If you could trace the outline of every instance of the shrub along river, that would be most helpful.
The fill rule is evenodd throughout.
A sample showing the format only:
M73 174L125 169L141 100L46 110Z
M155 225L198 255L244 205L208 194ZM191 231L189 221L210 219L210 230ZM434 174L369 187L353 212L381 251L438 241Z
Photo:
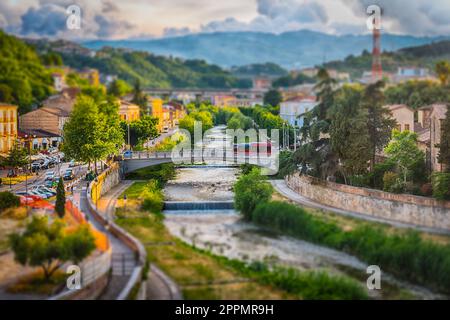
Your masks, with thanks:
M253 224L244 222L238 213L232 209L233 194L232 187L239 174L239 169L235 168L213 167L187 167L177 169L176 179L167 183L164 190L166 202L165 219L165 224L171 233L186 242L203 249L207 249L218 255L249 262L261 261L271 265L287 266L304 270L324 270L333 274L343 274L358 280L365 288L367 276L366 269L368 264L354 257L342 252L271 232ZM372 290L368 292L371 297L377 299L433 299L446 298L422 287L414 286L399 280L383 272L381 279L381 290ZM225 134L221 128L216 128L212 134L215 139L225 139Z

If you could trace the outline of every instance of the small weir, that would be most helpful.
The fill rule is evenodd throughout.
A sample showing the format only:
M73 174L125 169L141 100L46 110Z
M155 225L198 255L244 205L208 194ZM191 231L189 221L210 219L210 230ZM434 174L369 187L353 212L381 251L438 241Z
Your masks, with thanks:
M171 211L199 211L206 210L204 211L217 210L234 210L234 205L233 201L219 201L199 202L177 201L168 201L164 203L164 210Z

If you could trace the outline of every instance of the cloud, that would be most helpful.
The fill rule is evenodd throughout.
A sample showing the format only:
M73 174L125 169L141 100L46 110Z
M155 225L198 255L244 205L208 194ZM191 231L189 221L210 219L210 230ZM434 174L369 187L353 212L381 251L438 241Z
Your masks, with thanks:
M326 8L320 3L309 0L257 0L257 16L249 22L243 22L231 17L220 21L213 21L200 27L200 32L235 31L250 31L273 32L278 33L301 29L307 29L324 30L329 20Z
M51 4L46 4L37 9L33 7L28 10L25 14L21 16L22 23L20 33L23 35L29 35L38 34L42 36L54 36L61 32L66 26L66 21L67 17L65 11L63 7Z
M450 1L446 0L416 0L412 1L408 0L342 0L345 4L349 6L357 16L365 15L365 10L369 5L376 4L382 8L383 12L382 24L384 29L389 32L396 33L402 33L420 36L429 35L441 35L450 33Z
M7 2L0 3L0 26L10 32L25 36L40 36L66 38L70 39L85 38L109 38L122 35L122 34L131 35L134 27L131 23L125 20L120 9L116 3L111 0L94 1L88 0L29 0L27 6L21 6ZM73 4L78 5L81 10L81 30L71 30L67 29L66 23L68 16L66 12L67 7Z

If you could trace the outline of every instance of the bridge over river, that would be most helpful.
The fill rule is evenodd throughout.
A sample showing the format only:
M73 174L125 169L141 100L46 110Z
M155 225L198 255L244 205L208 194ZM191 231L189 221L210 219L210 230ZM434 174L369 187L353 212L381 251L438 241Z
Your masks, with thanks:
M243 154L245 153L237 153L233 151L219 150L192 150L194 151L177 154L172 154L172 152L133 152L130 156L124 157L121 163L122 171L124 174L131 172L150 166L173 162L174 163L181 166L188 165L197 165L215 167L236 167L246 163L269 168L277 169L278 159L277 155L272 155L257 153Z

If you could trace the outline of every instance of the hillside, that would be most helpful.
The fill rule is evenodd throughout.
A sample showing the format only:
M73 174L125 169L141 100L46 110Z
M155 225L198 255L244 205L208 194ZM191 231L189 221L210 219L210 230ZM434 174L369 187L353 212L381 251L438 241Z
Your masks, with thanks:
M195 34L178 37L147 40L90 41L83 44L89 48L98 50L104 46L109 46L151 52L168 56L175 56L187 59L203 59L207 61L227 68L252 64L259 64L269 62L275 63L287 69L295 69L317 65L325 61L340 60L351 54L359 54L365 49L370 50L372 46L372 39L370 35L347 35L339 36L304 30L279 34L254 32L228 32ZM390 51L397 50L401 48L421 45L446 39L442 37L428 38L383 34L382 44L384 48Z
M43 66L39 57L34 49L15 37L6 34L0 29L0 102L4 102L16 104L20 107L19 112L22 113L29 111L32 105L42 100L51 93L53 82L49 71Z
M52 51L58 52L62 57L65 64L71 67L79 69L86 68L97 68L102 74L109 75L116 75L120 78L132 84L138 79L143 87L166 88L220 88L247 87L251 86L251 82L246 80L240 80L235 77L229 72L224 70L218 66L209 64L201 60L185 60L178 58L159 56L146 52L128 50L106 47L99 50L94 54L81 46L65 41L56 41L52 42L41 40L33 43L41 53Z
M384 52L382 55L382 60L383 70L389 72L396 72L398 67L403 66L409 66L426 67L433 71L436 61L443 60L450 60L450 41L442 41L420 46L404 48L394 52ZM359 56L350 55L343 60L339 61L332 61L325 64L326 67L338 70L338 71L349 72L353 78L361 77L362 73L371 69L372 61L372 55L367 51L365 51Z
M287 70L276 64L268 62L264 64L253 64L241 66L237 66L232 68L231 69L232 74L240 78L252 78L256 76L270 77L273 78L285 76L289 73Z

